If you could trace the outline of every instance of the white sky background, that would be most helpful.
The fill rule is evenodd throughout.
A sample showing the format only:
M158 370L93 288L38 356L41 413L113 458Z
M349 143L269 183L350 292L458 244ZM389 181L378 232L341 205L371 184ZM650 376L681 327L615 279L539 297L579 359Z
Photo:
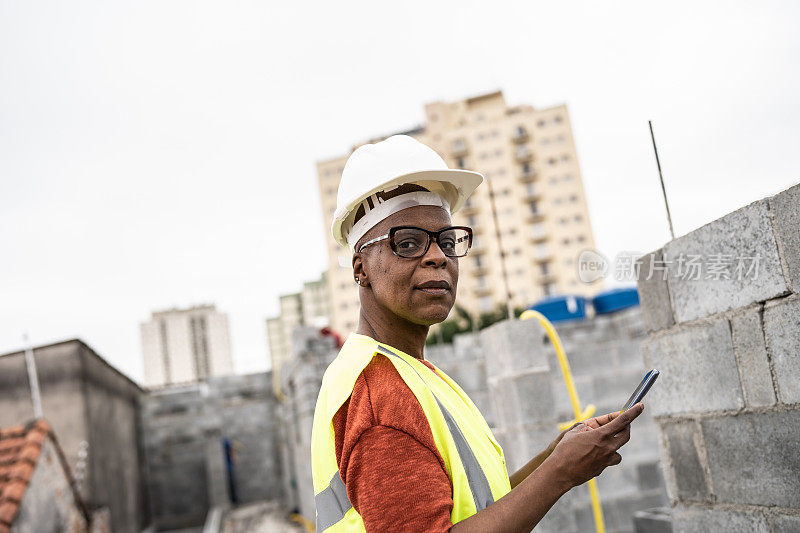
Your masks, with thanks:
M25 329L37 345L78 336L135 380L142 377L138 324L155 309L211 302L230 315L237 370L252 372L268 367L264 319L277 312L277 295L295 291L327 267L314 161L345 153L355 142L417 125L424 120L423 104L503 89L508 103L542 107L566 102L569 106L597 244L608 257L622 250L652 251L670 239L646 120L653 119L677 235L685 233L742 206L800 182L800 4L793 2L568 2L395 2L393 10L383 3L193 2L0 2L0 353L19 349Z

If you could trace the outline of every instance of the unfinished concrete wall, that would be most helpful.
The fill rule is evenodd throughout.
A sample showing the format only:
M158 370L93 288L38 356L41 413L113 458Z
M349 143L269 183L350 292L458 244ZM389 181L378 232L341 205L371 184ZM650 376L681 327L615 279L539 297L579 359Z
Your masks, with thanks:
M674 531L764 531L779 532L800 531L800 293L800 185L772 197L760 200L677 239L641 259L638 286L649 336L643 348L647 365L659 368L663 374L649 396L648 406L660 428L663 462L671 504Z
M139 449L137 443L137 397L143 392L136 384L110 365L80 340L71 340L47 346L39 347L34 350L40 384L44 417L51 423L71 468L75 470L82 446L88 446L84 480L80 484L81 497L91 507L109 507L114 532L138 532L147 524L148 516L145 502ZM34 418L23 352L17 352L0 357L0 426L19 424Z
M202 383L169 387L153 391L141 399L141 427L146 458L149 492L155 526L160 529L188 527L202 525L211 506L231 504L234 494L238 503L283 499L282 472L279 458L278 419L275 409L276 401L271 392L271 372L239 376L214 377ZM236 456L230 478L224 448L224 438L231 443Z
M561 369L554 348L541 325L535 320L502 322L482 331L471 347L484 358L494 431L507 456L510 474L547 446L558 433L558 423L571 420L574 416ZM598 414L619 410L645 373L639 346L646 336L640 309L633 307L613 314L596 316L585 320L561 322L555 325L569 360L576 388L583 406L594 404ZM664 482L660 474L657 429L650 413L645 413L636 422L631 440L622 451L623 463L608 469L597 479L607 532L633 532L632 513L666 503ZM537 528L542 531L575 532L590 531L594 528L587 487L575 488L558 502Z
M315 511L313 481L311 469L311 437L315 407L325 370L339 352L332 337L322 337L318 328L308 327L300 327L294 330L291 357L282 365L279 382L286 397L279 409L282 426L281 456L283 461L283 470L286 474L284 489L291 509L295 510L313 523L315 522Z

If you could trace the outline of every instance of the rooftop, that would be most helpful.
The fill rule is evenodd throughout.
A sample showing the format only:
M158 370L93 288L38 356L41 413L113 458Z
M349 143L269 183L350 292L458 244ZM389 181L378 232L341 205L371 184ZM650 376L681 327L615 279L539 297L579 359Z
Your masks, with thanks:
M18 513L24 496L34 472L44 442L48 437L53 442L65 471L75 492L76 501L80 502L67 464L62 451L56 440L49 424L41 419L30 422L26 425L21 425L0 429L0 533L8 533Z

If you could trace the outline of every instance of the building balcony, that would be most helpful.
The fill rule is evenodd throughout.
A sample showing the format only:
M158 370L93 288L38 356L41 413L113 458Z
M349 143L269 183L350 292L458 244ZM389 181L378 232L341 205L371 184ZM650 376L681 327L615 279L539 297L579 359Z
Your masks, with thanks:
M515 155L517 162L524 162L529 161L533 158L533 154L529 147L523 145L516 148Z
M469 150L466 142L462 139L455 139L452 144L452 157L459 157L467 154Z
M516 143L522 143L527 141L530 137L527 131L524 127L518 126L514 131L512 135L512 141Z
M531 232L530 237L529 237L532 242L539 242L543 241L547 239L547 235L546 232L542 231L535 231Z
M545 217L544 213L540 211L535 211L529 210L526 216L526 222L531 223L535 223L543 221Z
M540 188L534 188L529 186L524 190L523 194L523 198L528 201L540 199L542 194Z
M533 253L534 261L539 262L549 261L552 257L552 252L545 246L539 244Z
M527 170L523 169L519 176L520 181L525 182L529 182L534 180L538 175L537 170L532 168Z

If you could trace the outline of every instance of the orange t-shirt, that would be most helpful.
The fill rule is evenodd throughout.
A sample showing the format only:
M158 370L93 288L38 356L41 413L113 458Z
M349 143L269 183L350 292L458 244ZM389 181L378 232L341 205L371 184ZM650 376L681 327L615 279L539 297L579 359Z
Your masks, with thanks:
M385 355L375 355L356 380L352 394L333 417L336 459L351 502L363 521L367 531L422 531L435 532L448 531L451 527L452 487L441 456L435 444L429 423L418 400ZM433 366L427 361L419 360L434 372Z

